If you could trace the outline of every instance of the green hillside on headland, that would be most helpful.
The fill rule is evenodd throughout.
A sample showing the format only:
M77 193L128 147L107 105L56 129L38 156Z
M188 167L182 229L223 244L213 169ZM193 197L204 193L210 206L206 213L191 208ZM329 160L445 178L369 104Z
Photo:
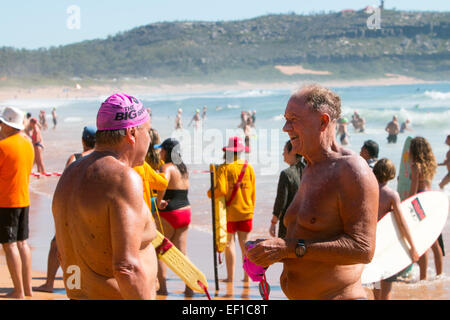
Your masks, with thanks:
M7 47L0 48L0 79L67 79L75 77L83 79L139 78L148 79L215 81L223 82L236 80L261 81L308 79L347 79L383 77L387 72L431 80L450 80L450 12L410 12L390 10L381 10L381 29L370 30L367 25L368 14L362 10L357 11L310 15L269 15L241 21L203 22L165 22L146 25L103 39L85 41L69 45L35 50L16 49ZM306 69L328 72L284 75L276 66L300 66Z

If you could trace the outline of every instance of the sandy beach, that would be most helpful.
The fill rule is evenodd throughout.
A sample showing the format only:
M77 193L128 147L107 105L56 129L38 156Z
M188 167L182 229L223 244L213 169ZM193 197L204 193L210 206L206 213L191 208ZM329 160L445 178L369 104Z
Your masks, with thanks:
M27 88L0 86L0 104L5 101L21 99L72 99L83 98L102 97L114 92L128 92L136 95L152 93L157 94L182 93L209 92L231 90L245 90L288 89L293 90L305 83L314 82L314 81L302 80L304 81L286 82L269 82L253 83L242 81L237 81L233 84L204 84L188 83L184 85L174 85L170 84L152 85L128 84L124 80L121 84L115 85L108 84L84 86L82 81L72 86L38 86ZM321 85L332 87L363 86L372 86L429 83L429 81L414 78L396 74L392 74L386 73L384 78L379 78L360 80L328 80L320 81ZM306 70L299 66L286 67L276 66L281 68L285 74L305 73L314 74L319 71Z

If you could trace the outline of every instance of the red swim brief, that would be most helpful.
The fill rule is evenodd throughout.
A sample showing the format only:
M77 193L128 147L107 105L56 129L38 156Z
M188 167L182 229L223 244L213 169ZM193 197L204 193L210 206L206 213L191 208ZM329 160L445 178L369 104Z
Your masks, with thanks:
M190 208L185 208L183 209L178 209L170 211L161 211L159 212L161 217L165 219L174 229L181 228L189 225L191 221L191 212Z
M252 229L252 219L247 219L249 220L239 221L228 221L227 224L227 232L230 233L234 233L237 231L246 232L250 232Z

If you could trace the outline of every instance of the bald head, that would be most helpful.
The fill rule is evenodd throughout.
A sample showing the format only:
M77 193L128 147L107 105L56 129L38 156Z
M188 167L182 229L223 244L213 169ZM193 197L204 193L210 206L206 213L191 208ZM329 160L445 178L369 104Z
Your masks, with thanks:
M341 112L341 100L339 96L331 90L322 86L318 84L311 84L303 87L299 89L292 94L291 99L294 99L304 101L306 105L310 107L312 111L317 111L323 113L327 113L330 117L330 121L336 120L340 118Z

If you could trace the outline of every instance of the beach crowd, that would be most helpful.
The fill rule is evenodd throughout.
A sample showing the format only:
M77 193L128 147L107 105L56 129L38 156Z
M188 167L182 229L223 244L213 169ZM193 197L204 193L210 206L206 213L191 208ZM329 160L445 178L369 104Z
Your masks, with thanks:
M152 123L151 110L135 97L122 93L116 93L106 99L97 112L96 127L86 126L80 134L83 148L79 153L69 155L53 196L52 209L56 232L50 245L46 283L36 288L31 287L31 252L28 244L29 184L30 175L35 164L39 173L45 173L43 154L44 146L41 130L47 130L46 115L42 112L37 119L14 107L5 107L0 115L0 238L14 287L7 296L13 298L31 297L34 291L52 292L57 269L61 267L68 299L155 299L157 295L168 295L166 264L160 258L168 249L169 242L186 255L188 245L187 236L192 215L188 193L190 186L189 171L183 160L180 141L170 137L162 139L156 129L159 123ZM234 283L236 265L245 264L244 282L255 277L253 266L267 268L278 261L284 265L279 284L288 299L367 299L367 293L360 280L364 267L374 257L377 221L388 212L392 211L400 231L408 243L411 261L419 264L421 281L427 277L428 251L433 253L437 276L443 273L442 258L445 254L442 236L420 257L401 210L399 193L386 185L396 177L396 168L389 158L378 159L380 145L374 140L366 140L358 154L344 147L350 139L347 126L351 122L356 133L365 132L365 119L355 111L350 122L341 113L341 99L334 91L317 84L301 87L290 96L284 112L285 123L282 129L290 136L283 149L283 159L289 167L280 172L271 220L267 221L269 238L250 241L255 205L255 173L251 163L243 156L251 151L251 134L256 122L256 110L241 113L240 127L245 137L232 136L223 148L223 163L217 167L215 187L205 191L205 197L225 198L227 242L225 253L227 276L223 281ZM429 143L424 137L417 136L410 141L409 154L411 170L409 196L430 190L438 165L446 166L450 172L450 150L441 164L437 162ZM393 280L409 271L404 269L399 274L372 284L375 299L390 299ZM396 143L398 134L412 129L408 119L400 125L395 115L385 128L388 143ZM206 119L206 105L201 112L197 108L188 126L199 128ZM183 129L181 107L175 119L175 129ZM152 243L160 232L168 240L155 247ZM449 172L439 184L441 190L450 180ZM184 293L188 298L195 294L187 283ZM57 113L52 109L53 129L57 127ZM236 243L240 246L241 260L237 264ZM443 140L450 147L450 135Z

